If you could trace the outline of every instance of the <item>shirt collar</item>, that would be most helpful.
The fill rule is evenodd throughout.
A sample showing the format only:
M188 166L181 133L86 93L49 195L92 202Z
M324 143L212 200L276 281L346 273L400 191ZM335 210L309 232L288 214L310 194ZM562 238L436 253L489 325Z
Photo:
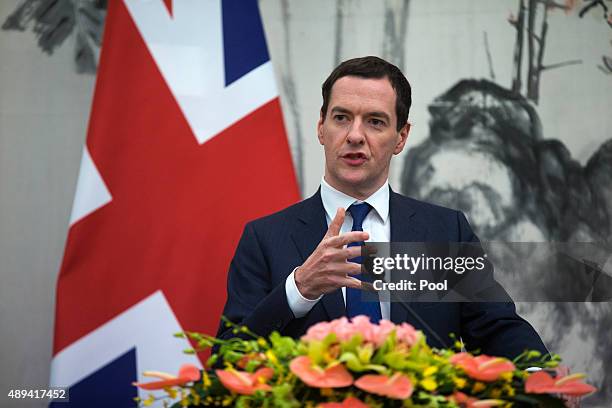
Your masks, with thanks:
M321 187L321 196L324 208L329 219L334 219L338 207L341 207L347 209L351 204L365 202L371 205L383 222L386 222L389 214L389 187L388 180L375 192L369 197L362 201L348 195L336 189L327 183L324 178L322 178Z

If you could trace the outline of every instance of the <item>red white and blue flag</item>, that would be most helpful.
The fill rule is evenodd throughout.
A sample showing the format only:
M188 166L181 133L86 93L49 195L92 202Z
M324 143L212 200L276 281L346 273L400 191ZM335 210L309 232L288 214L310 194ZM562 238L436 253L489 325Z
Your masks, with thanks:
M70 403L56 406L132 407L138 392L130 382L143 380L141 372L151 369L176 373L183 362L199 363L196 357L181 353L190 344L171 335L186 329L215 334L225 298L226 271L243 227L247 221L284 207L300 199L281 113L279 99L256 0L109 0L104 38L86 144L83 155L66 248L58 282L51 385L70 387Z

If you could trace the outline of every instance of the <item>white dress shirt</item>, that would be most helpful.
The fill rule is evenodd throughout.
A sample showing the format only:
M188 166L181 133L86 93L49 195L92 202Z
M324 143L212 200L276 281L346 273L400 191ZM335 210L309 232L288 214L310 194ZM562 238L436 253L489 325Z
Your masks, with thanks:
M328 184L323 177L321 184L321 196L328 226L340 207L347 209L351 204L366 202L373 207L364 220L362 226L364 231L369 233L368 241L377 242L390 242L389 189L388 181L364 201L360 201L337 190ZM295 317L300 318L306 315L323 296L313 300L305 298L299 291L295 282L294 274L297 267L286 279L285 287L288 303ZM339 233L351 232L353 222L350 212L346 212L346 217ZM380 305L382 318L390 320L390 302L381 300ZM343 298L346 306L346 288L342 287Z

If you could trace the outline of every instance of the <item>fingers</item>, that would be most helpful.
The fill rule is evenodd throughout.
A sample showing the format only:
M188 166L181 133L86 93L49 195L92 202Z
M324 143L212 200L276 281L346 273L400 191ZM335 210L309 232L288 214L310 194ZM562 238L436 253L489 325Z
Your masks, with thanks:
M352 288L370 292L377 292L372 283L366 281L362 281L352 277L347 277L345 281L343 283L344 286Z
M343 278L349 275L354 275L362 273L362 265L354 262L349 262L345 259L330 264L324 271L324 274L328 277L336 279L337 278Z
M331 269L327 269L324 274L319 278L315 285L313 279L310 280L311 290L315 294L309 296L300 287L300 283L296 276L296 283L302 295L311 299L317 298L320 294L329 293L334 290L341 287L348 287L363 290L367 290L363 282L350 275L355 275L363 273L361 269L362 265L356 263L344 261L343 263L337 262L334 265ZM296 273L300 271L300 267Z
M306 292L313 295L308 298L316 298L319 294L327 293L339 287L345 287L363 289L362 281L351 276L362 273L362 265L348 260L361 256L363 245L348 245L354 243L361 243L369 239L369 233L361 231L352 231L340 234L345 218L345 212L344 208L338 208L336 214L330 223L325 236L316 249L296 273L296 283L303 296ZM301 284L297 282L297 275L299 271Z
M344 267L341 272L345 272L347 276L348 275L356 275L362 273L362 266L363 265L352 262L347 262L347 265L344 265Z
M362 246L350 246L352 247L347 247L342 249L341 252L341 259L346 260L361 256L362 254Z
M334 218L331 222L326 233L325 238L332 237L340 235L339 234L345 218L345 212L344 208L338 208L336 214Z
M377 254L378 252L377 248L375 246L366 244L361 250L365 252L361 252L366 256L371 256Z
M361 288L361 281L353 277L345 275L341 276L332 276L328 277L328 284L331 290L334 290L338 288L345 287L355 288L357 289Z
M368 232L356 231L346 232L346 233L328 238L327 243L330 246L338 248L355 242L361 242L365 241L370 238Z
M361 281L361 289L365 291L374 292L376 292L376 290L373 285L372 283L365 281Z
M358 246L350 246L352 247L340 248L327 248L322 250L320 258L325 264L322 264L323 269L332 270L344 265L348 260L361 256L361 249L364 247ZM353 265L360 265L353 262L350 263Z
M361 289L362 285L362 281L359 280L353 277L350 277L350 276L345 278L343 282L343 286L356 289Z
M341 228L344 222L346 212L345 209L340 207L338 209L334 218L330 223L324 238L329 246L336 247L341 247L349 244L349 243L365 241L369 239L369 235L367 232L357 231L351 231L340 235Z

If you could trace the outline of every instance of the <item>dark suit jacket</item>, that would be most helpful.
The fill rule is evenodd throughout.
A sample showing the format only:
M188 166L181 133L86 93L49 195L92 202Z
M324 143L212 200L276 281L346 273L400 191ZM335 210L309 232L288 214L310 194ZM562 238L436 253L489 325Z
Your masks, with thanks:
M263 337L275 331L296 338L304 334L311 325L344 316L345 308L341 289L326 295L303 318L295 318L288 304L285 289L286 278L294 268L302 264L321 241L328 228L320 191L311 197L272 215L251 222L246 225L228 273L227 300L223 314L231 321L245 325ZM517 314L513 303L412 303L408 304L393 302L391 306L391 320L396 323L406 322L423 331L429 344L435 347L449 347L452 343L448 335L452 333L462 337L469 350L478 349L487 354L514 357L526 349L533 349L548 353L535 330ZM411 199L390 191L391 242L472 242L477 240L464 215L460 212ZM221 325L217 336L224 338L232 337L232 332Z

